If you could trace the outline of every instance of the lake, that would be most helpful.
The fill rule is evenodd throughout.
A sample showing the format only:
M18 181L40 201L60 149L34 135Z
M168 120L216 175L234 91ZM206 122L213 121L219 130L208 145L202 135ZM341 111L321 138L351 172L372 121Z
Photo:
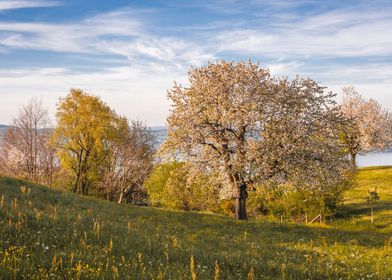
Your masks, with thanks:
M365 155L361 155L357 156L357 163L358 167L375 166L383 166L388 165L392 166L392 151L388 151L390 152L375 152L369 153ZM165 127L161 126L159 127L151 127L152 131L156 136L157 142L156 144L158 148L165 140L167 136L167 131ZM3 125L0 125L0 137L2 132L5 132L7 126Z
M392 152L374 152L363 155L361 155L357 156L357 163L358 167L375 166L385 166L389 165L392 166Z

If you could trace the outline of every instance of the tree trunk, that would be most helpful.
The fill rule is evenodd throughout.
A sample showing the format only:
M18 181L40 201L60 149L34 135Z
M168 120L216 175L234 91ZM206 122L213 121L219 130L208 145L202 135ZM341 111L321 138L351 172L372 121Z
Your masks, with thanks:
M246 205L246 200L248 196L246 189L246 185L241 185L239 188L239 192L237 195L236 200L235 215L235 219L240 220L247 220Z
M76 193L77 193L79 184L79 178L77 177L74 184L73 188L73 192Z
M118 202L120 205L122 203L124 195L124 191L121 191L121 192Z
M80 153L77 154L78 160L78 162L76 176L74 187L73 190L75 194L78 191L80 195L80 183L82 167L82 162L83 150L81 150Z
M114 201L114 192L109 190L109 191L106 192L106 199L109 201Z
M371 206L371 223L374 223L373 208L373 206Z
M351 153L351 163L353 168L354 168L358 167L356 165L356 153Z
M81 184L82 191L82 195L83 195L87 196L88 194L88 183L86 178L83 178L83 180Z

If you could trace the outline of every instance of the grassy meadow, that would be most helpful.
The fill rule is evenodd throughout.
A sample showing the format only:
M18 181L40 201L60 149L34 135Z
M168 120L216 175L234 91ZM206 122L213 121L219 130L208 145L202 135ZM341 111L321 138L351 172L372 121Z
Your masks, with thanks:
M117 204L89 197L84 197L7 177L0 177L0 279L7 279L392 279L392 167L364 168L358 173L357 186L346 194L341 216L324 224L305 225L275 221L266 218L242 222L214 214L185 212ZM372 190L376 185L381 199L375 206L375 224L370 223L369 208L365 200L368 190Z

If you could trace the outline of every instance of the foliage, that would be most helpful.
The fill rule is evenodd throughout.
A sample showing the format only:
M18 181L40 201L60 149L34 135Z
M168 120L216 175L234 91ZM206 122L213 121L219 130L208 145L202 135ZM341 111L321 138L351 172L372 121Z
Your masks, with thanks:
M0 279L7 279L191 279L193 272L197 279L212 279L218 274L220 279L289 279L387 279L392 277L392 263L391 217L390 213L392 192L389 177L392 173L391 168L359 171L358 189L348 191L347 201L352 201L349 217L325 226L310 226L264 221L250 221L244 224L221 216L114 204L105 201L50 189L23 181L5 177L0 177ZM387 213L374 224L357 220L363 215L358 212L363 202L363 192L377 183L381 186L379 190L386 199L376 205ZM21 193L20 188L21 184L30 189L30 193Z
M199 168L203 168L208 172L212 170L231 185L232 195L236 200L236 219L247 219L245 205L248 186L252 184L267 184L267 181L295 184L310 190L339 184L348 166L347 161L340 147L340 125L344 120L333 99L335 94L324 92L324 88L311 79L302 79L298 77L293 80L271 78L269 71L251 62L228 63L224 61L193 69L189 73L189 88L176 84L168 93L168 97L173 102L171 113L168 119L168 138L162 150L179 155Z
M182 162L169 162L167 163L162 163L155 166L151 174L145 183L145 186L148 194L149 200L153 205L162 206L173 209L192 210L213 210L218 208L219 192L219 186L213 183L210 177L202 174L191 174L190 171L189 166Z
M57 109L57 125L53 140L59 149L59 157L61 161L61 165L72 179L73 191L87 195L90 186L95 186L100 179L102 168L108 153L106 143L112 138L115 131L113 127L117 117L113 111L96 96L90 95L78 89L72 89L67 97L60 99Z
M374 191L368 191L369 196L366 199L366 201L370 204L375 204L376 202L376 201L380 200L380 198L377 191L377 189L376 187Z
M321 214L322 218L329 217L334 217L343 203L343 193L348 190L352 185L348 178L346 181L342 181L340 184L323 188L322 191L296 188L295 186L287 184L277 186L271 189L263 187L258 187L255 192L250 193L249 206L254 215L269 214L278 218L293 220L297 222L305 222L320 214Z
M381 199L380 198L377 191L377 187L375 187L374 191L368 191L368 197L366 199L367 203L370 204L371 212L371 221L373 224L374 220L374 216L373 209L375 202Z
M342 142L346 150L351 156L352 165L356 166L356 155L366 152L385 149L386 147L390 146L392 138L391 137L392 118L389 112L381 107L379 103L372 99L366 100L356 91L354 87L345 87L342 89L344 96L341 108L342 113L351 121L351 125L343 127Z
M160 164L156 164L153 169L153 170L147 179L144 184L148 195L148 199L151 204L155 206L162 206L162 203L164 192L165 187L172 171L176 169L180 169L183 163L177 162L169 162L171 163Z
M235 212L235 204L233 200L231 199L220 199L219 204L220 210L219 208L219 213L224 214L222 215L230 216L230 217L234 216Z

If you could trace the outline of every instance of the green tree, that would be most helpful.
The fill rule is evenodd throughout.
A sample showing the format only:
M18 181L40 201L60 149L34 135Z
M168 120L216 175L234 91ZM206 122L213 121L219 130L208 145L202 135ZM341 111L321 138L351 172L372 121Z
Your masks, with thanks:
M152 205L159 206L164 206L163 198L165 194L165 187L170 176L171 172L177 169L180 169L183 164L178 162L171 162L169 163L161 163L154 166L153 170L144 184L147 191L149 201Z
M113 136L115 129L113 126L117 119L115 114L99 97L88 94L78 89L72 89L66 97L61 99L57 107L57 126L55 130L53 139L59 149L58 155L61 161L61 165L72 179L73 191L84 195L88 195L90 186L96 185L100 178L101 172L108 153L107 144Z

